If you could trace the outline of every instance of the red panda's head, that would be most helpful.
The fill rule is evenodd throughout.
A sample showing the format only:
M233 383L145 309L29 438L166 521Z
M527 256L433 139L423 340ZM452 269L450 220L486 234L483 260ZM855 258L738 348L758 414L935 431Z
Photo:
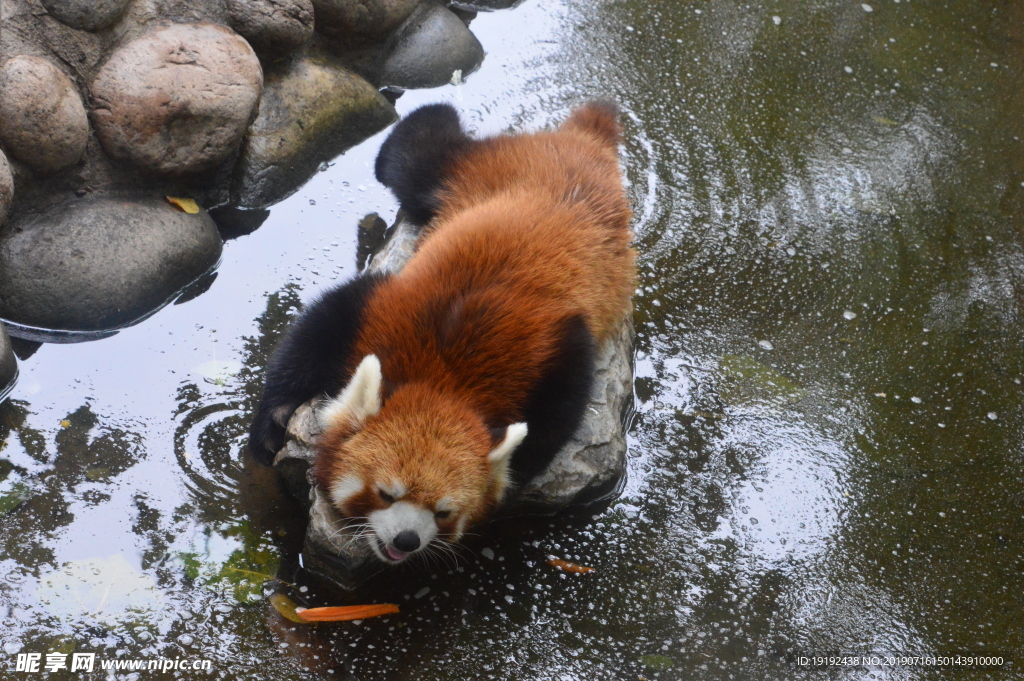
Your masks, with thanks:
M321 406L317 415L323 430L318 442L317 476L336 509L345 517L366 519L363 532L373 552L384 562L397 563L437 542L457 541L469 526L482 519L501 499L508 485L508 466L511 454L526 435L526 423L513 424L503 431L498 442L470 406L425 384L400 385L383 403L381 365L375 355L365 357L350 382L339 395Z

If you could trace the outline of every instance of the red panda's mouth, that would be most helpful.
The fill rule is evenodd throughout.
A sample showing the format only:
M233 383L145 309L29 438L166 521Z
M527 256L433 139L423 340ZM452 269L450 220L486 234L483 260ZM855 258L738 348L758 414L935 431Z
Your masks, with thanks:
M406 552L401 551L389 545L384 545L384 551L387 556L396 562L405 559L409 554Z

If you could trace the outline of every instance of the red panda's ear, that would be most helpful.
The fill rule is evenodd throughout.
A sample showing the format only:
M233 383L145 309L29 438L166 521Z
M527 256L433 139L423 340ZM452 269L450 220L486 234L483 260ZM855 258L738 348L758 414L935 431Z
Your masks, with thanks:
M508 426L505 430L504 436L501 441L488 455L488 459L492 465L496 465L502 462L507 462L512 452L521 444L527 433L527 423L520 422Z
M335 397L323 403L317 411L317 417L322 429L326 430L339 422L346 423L356 429L362 428L366 420L378 413L381 407L381 394L382 376L380 360L374 355L368 355L360 363L348 385Z
M495 502L500 502L509 484L509 466L512 452L521 444L527 433L527 424L520 422L508 426L503 439L488 455L488 460L490 464L490 477Z

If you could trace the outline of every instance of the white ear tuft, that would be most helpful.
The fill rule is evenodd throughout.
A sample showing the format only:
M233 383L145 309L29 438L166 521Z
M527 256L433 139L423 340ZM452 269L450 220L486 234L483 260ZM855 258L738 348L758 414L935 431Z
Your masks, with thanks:
M374 355L368 355L360 363L348 385L334 398L322 404L317 412L317 418L322 429L326 429L340 421L346 421L356 428L361 428L369 418L377 414L381 407L381 393L382 375L380 360Z
M527 434L527 423L520 422L510 425L506 430L505 437L502 442L489 453L488 460L494 465L506 461L513 451L520 445Z
M488 460L491 465L490 477L495 502L500 503L510 483L509 468L512 452L521 444L527 433L527 424L520 422L508 426L503 441L488 454Z

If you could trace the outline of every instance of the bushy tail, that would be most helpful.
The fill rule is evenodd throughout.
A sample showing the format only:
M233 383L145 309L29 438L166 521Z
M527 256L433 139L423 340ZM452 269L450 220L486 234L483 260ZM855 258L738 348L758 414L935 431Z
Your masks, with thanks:
M596 136L608 144L617 145L622 141L622 130L620 122L620 114L618 106L610 100L598 99L587 103L575 109L562 127L574 128Z

